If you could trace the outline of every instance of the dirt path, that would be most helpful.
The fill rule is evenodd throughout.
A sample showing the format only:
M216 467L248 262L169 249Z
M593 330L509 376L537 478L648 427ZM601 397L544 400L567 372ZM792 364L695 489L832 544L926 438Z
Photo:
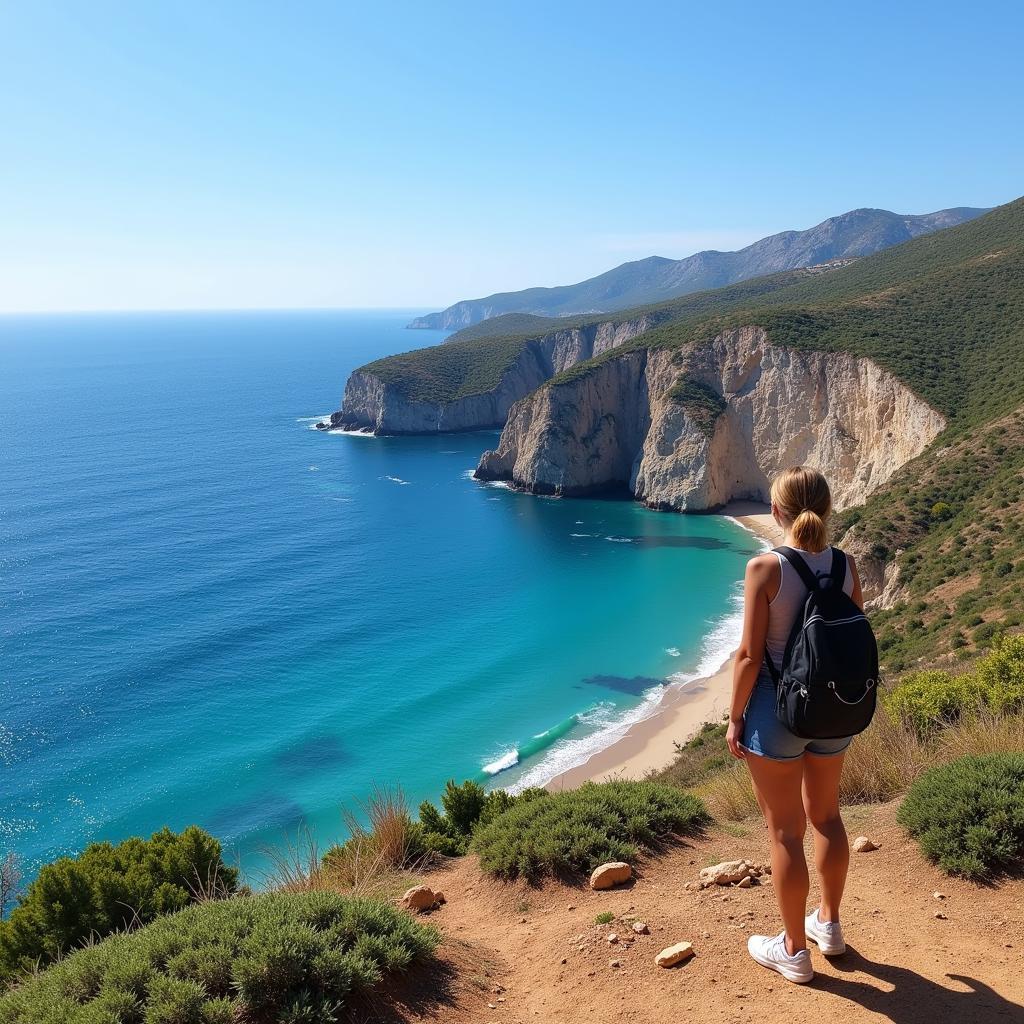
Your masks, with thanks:
M646 863L631 888L602 893L550 883L541 888L499 883L482 875L471 856L430 874L424 882L445 893L448 903L430 917L445 935L437 976L417 998L404 1003L399 1019L464 1024L477 1021L597 1023L628 1021L659 1022L891 1021L895 1024L1024 1023L1024 881L985 889L947 878L924 861L893 820L894 808L854 809L848 817L851 834L868 834L882 846L877 852L853 856L844 923L850 950L831 962L813 950L816 979L808 986L795 986L752 962L745 951L747 934L774 932L780 928L770 884L749 889L686 890L703 865L737 857L764 860L766 851L761 825L716 832ZM697 955L688 963L666 971L653 963L656 951L681 939L693 942ZM635 935L629 917L647 922L651 935ZM595 925L597 913L615 913L612 924ZM615 945L606 940L612 931L620 937Z

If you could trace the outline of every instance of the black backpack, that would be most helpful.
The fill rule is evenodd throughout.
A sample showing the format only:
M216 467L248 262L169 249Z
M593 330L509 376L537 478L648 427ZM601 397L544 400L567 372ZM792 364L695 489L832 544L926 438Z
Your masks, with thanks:
M815 575L800 554L788 546L773 549L792 565L809 591L802 615L798 615L788 639L781 667L777 669L766 652L765 660L777 689L777 718L796 736L811 739L838 738L860 733L870 724L876 705L879 674L877 643L865 614L843 590L847 564L846 554L834 547L831 573Z

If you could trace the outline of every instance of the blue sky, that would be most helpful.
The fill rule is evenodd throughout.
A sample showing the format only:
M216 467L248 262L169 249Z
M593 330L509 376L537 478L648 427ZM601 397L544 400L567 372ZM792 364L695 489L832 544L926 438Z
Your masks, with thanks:
M1019 69L1024 17L1018 4L814 3L401 3L61 2L0 0L0 310L442 305L498 290L575 281L647 254L681 257L701 248L735 248L773 231L806 227L851 207L876 206L913 214L956 205L995 205L1024 193L1024 78Z

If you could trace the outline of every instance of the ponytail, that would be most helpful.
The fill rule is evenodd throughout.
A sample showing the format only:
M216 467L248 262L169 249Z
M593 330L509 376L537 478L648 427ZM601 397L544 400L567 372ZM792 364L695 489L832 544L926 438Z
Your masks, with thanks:
M831 512L832 504L829 486L823 475L819 471L806 467L795 467L786 470L777 476L771 486L771 499L787 522L791 523L790 532L794 544L801 549L815 553L823 551L828 545L827 521Z
M814 510L804 509L795 519L791 528L791 537L797 548L814 553L821 553L828 545L828 530L825 522Z

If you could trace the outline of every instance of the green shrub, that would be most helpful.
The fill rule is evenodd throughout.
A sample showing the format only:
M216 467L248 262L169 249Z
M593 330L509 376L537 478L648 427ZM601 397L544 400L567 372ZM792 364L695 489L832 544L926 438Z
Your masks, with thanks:
M479 783L468 780L459 785L450 779L441 798L442 811L426 800L420 805L419 814L425 842L429 849L450 856L458 856L466 853L475 830L518 803L527 801L544 794L544 790L528 789L515 796L501 789L487 793Z
M943 671L931 670L907 674L885 699L885 703L890 712L924 736L986 708L998 714L1004 714L1024 711L1024 635L997 637L990 652L975 663L973 672L955 676ZM986 629L988 637L995 631L996 623L987 623L974 632L976 640L981 629ZM964 646L959 636L954 638L954 646Z
M1000 638L994 643L991 652L980 660L975 667L975 675L985 694L988 705L994 710L1001 713L1024 710L1024 636L1014 635Z
M223 865L220 843L195 825L177 834L165 828L147 840L135 837L116 845L106 842L90 844L77 858L66 857L43 867L21 898L7 921L0 922L0 977L9 977L22 969L50 961L89 938L100 937L181 909L197 899L234 892L237 882L237 870Z
M928 771L912 785L898 812L898 819L917 840L924 854L947 872L976 880L987 880L999 875L1024 872L1024 754L996 754L964 757Z
M533 880L545 875L587 871L607 860L633 860L641 848L653 848L672 834L686 834L700 829L710 818L700 800L671 786L653 782L620 781L605 783L587 783L577 789L547 795L515 805L478 830L471 845L479 854L482 868L501 877L523 877Z
M887 709L898 719L915 730L921 736L927 736L943 726L959 721L964 714L973 712L985 702L981 685L970 675L954 676L944 671L928 670L909 674L883 699Z
M0 998L0 1024L233 1024L239 1020L332 1023L354 994L379 984L389 973L402 971L431 954L439 940L436 932L382 901L360 900L330 892L278 893L200 903L132 932L113 935L95 945L76 951Z

